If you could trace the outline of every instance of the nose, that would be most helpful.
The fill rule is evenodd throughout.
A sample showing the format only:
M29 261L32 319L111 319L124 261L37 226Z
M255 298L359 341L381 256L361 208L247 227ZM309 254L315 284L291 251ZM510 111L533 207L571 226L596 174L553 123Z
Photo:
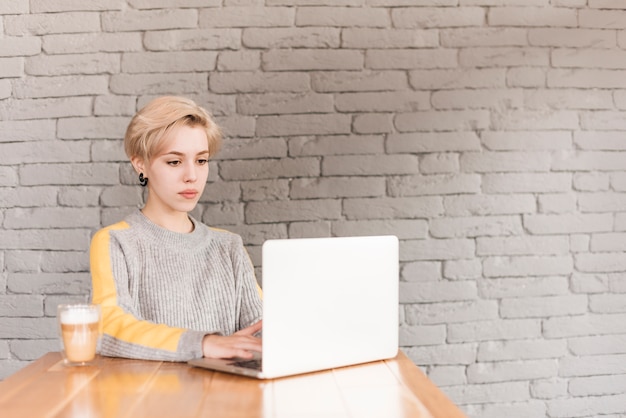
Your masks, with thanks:
M183 179L185 183L192 183L196 181L197 179L197 169L193 163L191 164L187 164L184 171L184 179Z

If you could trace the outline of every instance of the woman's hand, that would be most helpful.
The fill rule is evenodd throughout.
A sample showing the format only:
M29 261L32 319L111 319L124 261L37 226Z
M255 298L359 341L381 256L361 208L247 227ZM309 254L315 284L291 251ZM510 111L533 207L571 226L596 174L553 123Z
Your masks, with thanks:
M203 353L204 357L215 358L227 358L238 357L248 359L254 358L253 352L261 352L262 348L262 339L253 335L262 329L262 320L229 336L222 336L214 334L206 335L203 340Z

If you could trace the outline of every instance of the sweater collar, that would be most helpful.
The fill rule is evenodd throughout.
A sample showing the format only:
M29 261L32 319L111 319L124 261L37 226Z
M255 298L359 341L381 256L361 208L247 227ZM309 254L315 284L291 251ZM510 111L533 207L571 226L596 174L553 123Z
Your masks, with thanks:
M186 233L173 232L154 223L139 210L129 214L127 220L129 224L133 224L141 228L144 238L164 246L169 247L188 248L193 247L201 243L206 239L208 232L206 227L191 216L188 215L194 226L193 231Z

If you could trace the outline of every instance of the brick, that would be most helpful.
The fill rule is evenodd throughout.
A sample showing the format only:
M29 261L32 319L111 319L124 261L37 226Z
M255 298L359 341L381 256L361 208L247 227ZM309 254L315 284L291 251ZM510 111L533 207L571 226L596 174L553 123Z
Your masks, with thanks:
M626 255L620 252L618 253L589 253L587 254L583 253L576 255L576 268L582 272L616 272L623 271L626 265Z
M445 29L440 31L440 38L441 46L454 48L457 47L497 46L528 46L527 31L521 28L499 28L495 27L483 28L465 28L459 29Z
M390 152L408 152L415 153L461 151L476 151L480 150L480 140L474 132L438 132L436 133L422 133L392 134L388 135L386 148Z
M535 339L533 340L499 341L491 341L481 343L478 348L477 357L477 362L504 361L527 360L558 358L564 357L567 353L567 340L547 340Z
M609 313L626 312L626 305L623 300L623 295L603 294L605 295L593 295L589 296L590 305L589 303L590 311L594 312L603 313Z
M99 13L93 12L67 12L63 13L27 14L4 16L4 21L5 33L9 35L24 36L25 34L38 35L42 35L60 33L68 33L97 32L100 28L100 18Z
M535 276L567 275L573 273L573 261L571 255L553 255L551 256L512 256L506 257L498 256L485 258L483 262L483 272L486 277L518 277L527 275Z
M622 374L621 375L611 376L597 376L574 378L570 379L570 393L574 396L596 396L622 394L626 391L626 375Z
M65 163L61 164L33 164L21 166L19 170L20 182L23 185L90 185L98 184L102 185L113 184L117 184L119 176L117 164L103 163L74 163L70 164ZM45 172L45 176L41 175Z
M572 338L568 339L568 347L574 355L580 356L591 355L614 354L624 353L624 342L626 342L626 335L588 336ZM592 391L590 387L586 389Z
M327 237L331 236L330 229L330 223L322 221L316 221L312 222L294 222L290 223L288 229L290 237Z
M19 340L10 341L11 351L15 358L22 360L35 360L52 351L57 351L60 349L59 344L60 342L58 338L52 339Z
M22 99L25 98L43 98L73 96L85 95L106 94L108 91L108 79L104 76L60 76L58 77L40 77L28 78L15 82L13 86L14 97Z
M286 141L284 138L263 138L259 140L259 138L232 138L223 144L223 146L216 158L220 160L233 160L271 158L279 158L286 157L288 153Z
M18 142L45 141L55 139L55 134L56 122L49 120L17 121L8 120L6 121L0 121L0 132L3 132L0 136L0 143L5 142Z
M405 306L407 321L408 324L413 325L452 324L457 323L472 323L476 321L487 320L493 320L498 316L497 311L497 302L493 301L463 301L459 302L447 302L435 304L411 304Z
M538 88L542 88L546 86L546 69L533 67L513 67L507 73L507 84L512 87Z
M30 37L11 37L0 39L0 56L3 57L30 56L38 54L41 52L41 39L37 37Z
M68 97L66 98L28 99L7 101L5 104L0 103L0 115L5 114L8 119L15 120L50 119L53 118L62 118L72 116L87 116L91 114L93 99L90 97Z
M63 54L61 55L39 55L27 58L25 68L25 72L30 75L51 76L82 74L110 74L119 72L120 66L120 57L115 54Z
M559 370L559 376L588 376L608 374L626 374L623 361L626 357L626 354L614 354L612 355L582 356L574 357L567 357L561 360Z
M293 28L247 28L243 30L242 40L240 43L249 48L277 49L278 48L338 48L341 42L340 33L340 29L327 27L315 27Z
M518 172L549 171L552 159L550 153L536 152L482 152L480 153L466 153L462 155L460 159L461 169L467 172L483 172L487 173L492 172Z
M626 7L622 2L615 0L591 0L589 3L589 7L591 8L608 9L625 9Z
M60 188L58 195L58 201L59 205L64 206L82 207L97 206L99 205L99 201L101 190L99 187L69 187L65 188Z
M136 10L129 9L121 11L103 12L101 16L103 32L119 32L149 30L180 29L187 28L196 28L198 20L198 14L197 10L191 9L176 9Z
M337 114L313 114L311 115L293 115L271 116L261 116L257 118L256 132L257 136L272 136L320 134L324 135L331 134L346 134L351 132L351 119L349 115Z
M411 347L405 349L406 354L414 363L422 365L446 365L471 364L475 359L475 353L476 347L472 344L444 344L446 345L433 346Z
M282 114L297 113L331 113L334 108L334 103L333 96L328 94L302 93L267 93L265 94L254 94L239 95L237 98L237 107L240 113L250 115Z
M547 86L551 88L626 88L626 71L622 70L602 69L551 69L547 71Z
M626 233L603 233L599 234L593 234L591 238L591 251L596 252L617 252L626 250Z
M68 61L72 58L77 61L81 59L88 61L88 59L105 61L114 60L119 62L119 57L111 56L82 56L85 54L99 52L117 52L140 51L142 47L141 33L99 33L63 34L58 34L44 35L42 38L42 47L45 52L49 54L81 54L81 56L75 57L65 57L64 60ZM39 57L40 62L47 62L53 64L50 57ZM83 73L90 70L86 64L76 73Z
M0 188L0 201L5 208L20 207L54 206L57 204L57 187L38 187Z
M261 74L257 73L242 72L240 73L216 73L210 75L209 83L211 91L217 93L254 93L277 92L303 92L308 91L310 82L309 75L302 73L265 73Z
M365 49L380 48L415 48L438 47L438 37L436 32L432 30L394 29L351 28L347 28L342 31L341 43L343 48L361 48Z
M40 317L38 318L0 318L0 338L5 339L49 339L58 338L58 327L56 318L46 318Z
M250 202L246 205L245 214L246 222L251 223L284 222L297 221L312 221L324 219L339 219L341 216L341 202L335 200L320 199L316 200L281 201L259 202Z
M482 26L485 20L485 13L483 9L478 7L464 7L448 8L421 7L417 8L392 8L391 11L392 22L394 27L411 29L422 28L442 28L461 27Z
M476 215L480 216L489 215L518 214L516 213L531 213L535 211L535 198L531 195L502 196L502 195L467 195L463 196L446 196L444 199L444 205L447 215L456 216L465 216Z
M553 170L566 171L587 171L591 170L604 171L619 171L624 166L624 162L626 158L626 152L581 151L572 151L568 152L564 151L554 156L552 166Z
M286 238L288 237L286 225L258 224L260 225L242 225L239 227L234 226L229 228L229 231L240 235L246 244L262 245L264 241L270 237L277 239Z
M364 176L377 175L397 175L418 173L418 161L417 156L401 154L395 155L378 155L372 156L368 155L356 156L329 156L324 158L322 162L322 176L353 176L366 175Z
M331 230L334 236L390 235L394 235L401 239L423 239L427 238L428 232L428 226L426 220L410 220L373 220L365 221L361 220L357 221L334 221L331 226Z
M58 0L54 1L40 0L33 0L31 3L31 13L50 13L57 12L80 11L90 11L113 10L121 10L124 2L121 0L116 0L112 1L108 0L97 0L88 2L84 2L80 0Z
M473 257L474 253L474 241L467 239L436 239L432 240L419 240L405 241L400 251L400 261L429 260L452 260L462 258L468 259Z
M365 68L376 70L405 70L428 69L440 69L453 68L457 66L457 53L455 50L437 49L412 50L402 49L368 49L365 54Z
M41 317L43 314L43 295L0 295L0 317Z
M583 314L587 312L587 298L585 295L563 296L559 295L557 296L548 296L525 298L519 298L503 299L501 302L500 312L503 318L540 317L565 316L570 315Z
M566 173L506 173L502 174L499 173L495 174L484 174L482 182L482 191L485 193L534 193L557 192L565 192L570 191L572 178L570 174Z
M537 417L542 416L546 416L546 407L544 402L534 400L504 404L498 403L480 405L473 405L466 409L467 414L470 416L479 416L483 418L495 418L505 416L511 418L524 418L532 416Z
M521 298L545 296L556 296L569 294L569 284L567 278L563 277L530 277L528 278L518 278L490 279L479 282L479 293L482 298L491 299L516 298Z
M538 212L543 213L556 213L575 212L577 209L577 198L574 194L561 193L559 194L546 194L539 196L537 202Z
M287 27L293 25L295 18L295 8L283 7L224 7L216 8L204 9L200 11L199 20L199 24L201 28L234 28L257 27Z
M478 238L476 242L477 246L477 255L481 256L504 255L514 256L523 255L564 255L569 254L570 245L568 237L560 236L531 236L525 235L523 236L499 237L488 237Z
M606 30L571 28L533 28L528 31L528 40L530 45L537 46L573 48L614 48L616 44L615 38L611 32Z
M463 69L438 69L414 70L409 72L409 80L411 85L414 89L423 90L461 89L464 88L502 88L506 86L506 70L499 68L484 68L477 69L471 68ZM526 72L530 69L525 69Z
M544 399L553 399L557 398L566 397L568 392L568 382L564 379L557 379L553 378L549 380L538 380L531 383L531 393L533 398Z
M476 47L462 49L459 53L459 62L462 67L522 67L533 66L546 67L550 65L550 54L549 50L542 48L527 47L523 48L515 47Z
M436 175L426 175L393 177L389 181L388 187L390 196L398 197L403 196L438 195L469 193L476 193L480 192L480 177L475 174L446 174Z
M486 131L481 133L481 141L489 150L496 151L524 151L547 150L560 150L572 148L572 133L565 131L542 131L512 132L490 132Z
M431 131L472 131L476 129L487 129L490 125L489 112L485 110L468 110L462 111L452 110L450 111L428 111L412 113L402 113L397 115L395 119L395 125L399 132Z
M248 71L260 69L261 65L261 61L260 52L254 51L224 51L219 54L217 64L217 69L220 71Z
M111 76L110 84L110 88L113 93L120 94L175 94L196 93L199 91L205 91L209 88L206 74L196 73L169 73L167 74L115 74Z
M418 261L405 263L401 266L401 280L406 281L437 281L443 278L441 270L442 270L441 265L443 263L432 261Z
M350 7L298 7L295 16L295 25L300 27L313 26L318 27L322 26L333 27L389 27L391 24L388 11L382 8Z
M130 206L135 205L140 206L142 202L142 190L136 186L116 186L104 189L100 197L100 204L105 207L110 206L116 207L117 206Z
M460 405L487 404L494 402L501 402L499 403L525 401L530 398L529 389L529 382L514 381L512 382L486 383L484 384L466 384L448 387L445 388L446 393L455 403Z
M87 118L65 118L59 121L58 126L58 136L64 139L107 138L123 138L129 119L126 117L91 117Z
M327 178L321 177L313 178L293 179L290 188L289 197L296 199L327 198L360 197L380 197L385 195L385 180L382 178L373 178L369 177L365 178L353 177L333 177Z
M22 0L4 0L0 6L0 15L9 14L14 14L29 13L30 10L29 3Z
M596 274L574 273L571 278L571 288L573 293L597 293L608 292L610 288L608 275L600 273Z
M241 48L242 40L242 33L241 29L228 28L214 29L206 28L208 29L190 29L149 31L145 33L143 41L146 49L150 51L178 51L201 50L226 50L224 49L236 50Z
M507 361L491 363L480 363L470 364L467 369L468 383L490 383L506 381L532 380L554 376L557 372L558 367L556 360L528 360L524 361Z
M535 339L541 337L542 333L541 319L511 319L503 318L475 322L452 324L448 325L448 342L464 342L479 341L502 340L531 339Z
M255 125L256 121L254 117L250 116L243 116L236 115L232 116L225 116L215 117L214 119L218 126L220 126L222 133L226 138L231 137L253 137L255 133Z
M497 114L493 119L493 128L497 130L516 130L527 129L526 126L531 126L537 130L556 130L579 129L579 116L577 112L566 110L547 111L517 110L506 110Z
M409 282L400 282L399 287L400 304L441 302L450 302L462 300L475 300L477 297L477 288L475 282L465 281L461 281L453 282L444 280L435 282L421 282L417 281Z
M342 92L375 91L402 90L408 88L408 83L406 73L401 71L362 71L358 72L350 71L325 71L311 73L311 84L314 91L323 92Z
M530 109L543 109L547 108L556 109L562 108L573 109L591 109L595 110L612 109L614 105L613 100L613 95L608 91L599 90L597 91L584 91L572 89L559 89L555 90L545 89L537 89L530 91L524 91L524 104Z
M128 2L134 9L172 8L178 7L183 8L191 8L196 7L200 8L205 7L218 7L223 3L219 0L131 0Z
M7 79L3 80L0 80L0 99L5 99L10 97L12 92L12 87L10 81Z
M523 101L523 91L511 89L505 90L497 90L483 89L479 90L473 89L471 90L448 90L433 92L431 101L434 109L464 109L517 108L522 107Z
M604 10L582 9L579 12L579 26L583 28L612 29L626 29L626 11L612 10Z
M43 142L19 142L0 144L0 155L3 155L3 162L7 164L33 163L48 162L59 162L63 161L72 162L85 162L90 160L90 144L85 141L64 142L60 141L47 141Z
M96 96L94 104L94 116L132 116L135 112L135 108L136 102L134 98L125 96L102 95L104 96Z
M599 192L594 193L581 193L578 197L578 205L581 212L604 212L623 211L626 206L626 194L622 193L604 192L606 193Z
M314 177L319 176L319 161L314 158L286 158L277 160L252 160L230 161L226 164L224 163L220 165L220 173L223 179L228 180L270 179L295 177L310 176Z
M626 53L618 50L600 49L555 49L552 53L552 66L557 67L595 68L620 69L626 69Z
M489 24L495 26L511 26L516 27L535 26L542 27L546 26L553 27L576 27L578 24L577 11L573 9L559 8L533 7L494 7L489 9L488 18Z
M321 6L336 5L355 6L363 4L362 0L266 0L266 5L277 6L283 5L286 6Z
M626 333L626 314L589 314L580 316L555 318L548 318L544 320L543 335L547 338L552 338L573 337L595 335L620 334Z
M458 154L451 154L444 153L440 154L429 154L420 158L420 172L423 174L433 174L454 173L458 173L460 170L459 158Z
M4 167L0 166L0 186L17 186L19 181L17 169L13 167Z
M589 251L589 247L590 239L589 235L581 234L575 234L570 236L570 243L571 249L570 247L571 252L575 253L580 252L585 252Z
M436 325L432 326L400 326L399 333L400 346L413 346L436 345L440 345L445 343L445 326L441 325Z
M430 95L425 92L364 92L362 93L345 93L335 95L335 108L340 112L409 112L413 111L426 110L430 108Z
M354 50L305 49L286 50L278 49L269 51L262 53L262 68L267 71L328 70L359 70L363 68L364 58L362 52Z
M225 226L242 224L244 221L244 206L242 203L226 201L208 206L202 215L202 222L208 225L219 228L224 228Z
M434 238L457 238L470 237L493 236L500 236L519 235L523 233L521 221L517 216L478 216L476 217L466 217L444 218L433 219L429 221L430 233Z
M10 78L21 77L23 74L24 58L20 57L12 57L10 58L0 58L0 77L5 78Z
M443 277L445 278L457 280L478 279L482 277L482 265L480 260L475 259L473 260L448 260L444 262L443 271Z
M127 53L123 55L121 64L122 72L129 73L165 73L190 71L194 72L205 71L210 71L215 69L217 60L217 53L212 51L204 52L195 51L191 52L184 51L182 52L147 52Z
M323 156L332 155L359 154L371 154L384 153L384 140L381 136L373 135L332 135L334 136L296 137L289 139L289 155L298 156L304 156L319 155Z
M353 127L353 132L357 134L389 133L393 131L393 115L388 113L380 113L376 114L362 114L354 116Z
M345 199L343 212L347 219L351 220L362 219L405 219L422 218L436 216L443 212L443 207L441 202L441 198L433 196L426 197L406 198L363 198Z

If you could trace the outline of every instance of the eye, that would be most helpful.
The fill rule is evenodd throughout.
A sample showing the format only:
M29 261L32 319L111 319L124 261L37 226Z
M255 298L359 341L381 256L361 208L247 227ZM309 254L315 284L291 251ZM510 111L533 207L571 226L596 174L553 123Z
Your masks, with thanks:
M197 162L200 165L204 165L208 163L208 159L198 159Z
M181 164L181 161L179 160L175 160L171 161L168 161L167 164L171 166L177 166Z

